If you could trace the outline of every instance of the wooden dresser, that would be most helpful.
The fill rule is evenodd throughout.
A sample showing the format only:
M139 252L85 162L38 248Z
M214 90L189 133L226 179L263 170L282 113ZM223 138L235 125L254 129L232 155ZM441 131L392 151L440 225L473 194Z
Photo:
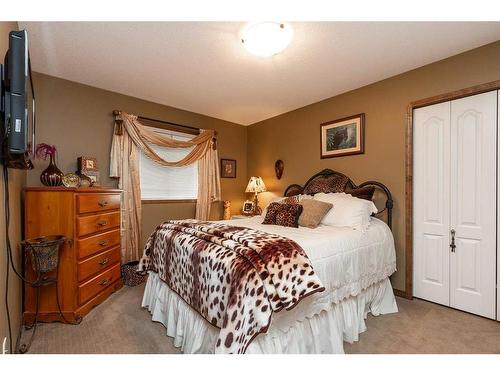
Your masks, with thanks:
M112 293L122 286L120 271L120 204L121 190L100 188L31 187L25 189L25 239L48 235L63 235L67 238L61 252L58 276L59 299L65 319L71 322L77 322L94 307L102 302ZM55 285L41 288L39 306L39 321L61 321L58 311ZM26 325L33 321L36 310L36 290L25 283L24 292L24 321ZM28 280L34 280L35 276L29 258L24 270Z

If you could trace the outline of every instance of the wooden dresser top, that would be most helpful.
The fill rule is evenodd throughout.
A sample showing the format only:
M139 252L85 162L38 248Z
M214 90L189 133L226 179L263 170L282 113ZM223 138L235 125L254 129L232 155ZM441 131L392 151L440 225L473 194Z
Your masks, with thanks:
M26 187L23 191L62 191L82 193L120 193L124 190L114 188L100 187L87 187L73 188L69 188L62 186L54 187L40 186L35 187Z

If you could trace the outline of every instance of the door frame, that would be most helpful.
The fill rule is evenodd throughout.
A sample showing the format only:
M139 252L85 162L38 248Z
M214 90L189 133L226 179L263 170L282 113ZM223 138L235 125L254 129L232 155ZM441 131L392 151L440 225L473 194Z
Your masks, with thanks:
M408 299L413 299L413 110L418 108L449 101L500 89L500 79L492 82L482 84L451 92L430 97L412 102L407 106L407 120L405 154L405 250L405 291L397 291L397 295L404 297Z

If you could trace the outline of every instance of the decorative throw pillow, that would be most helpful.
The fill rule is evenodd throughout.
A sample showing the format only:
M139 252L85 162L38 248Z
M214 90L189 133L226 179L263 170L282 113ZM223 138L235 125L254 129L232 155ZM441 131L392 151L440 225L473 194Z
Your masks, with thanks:
M304 199L300 202L303 208L302 213L299 218L298 226L302 226L310 228L316 228L320 223L323 218L330 210L333 206L333 204L317 200L309 199Z
M275 224L276 222L276 216L280 209L281 204L277 202L272 202L267 206L265 215L264 220L262 224Z
M301 195L293 195L295 196L286 197L280 201L280 203L289 204L297 204L299 203L301 199Z
M366 187L362 187L353 189L346 189L345 193L348 194L352 195L354 197L366 200L371 201L373 200L373 196L375 191L375 187L373 186L364 186Z
M268 206L266 206L263 212L263 216L265 217L267 213L270 204L275 203L299 204L300 200L304 198L311 198L308 196L304 195L300 194L302 195L296 195L288 197L278 197L272 198Z
M276 225L287 227L293 227L298 228L299 224L298 225L299 218L303 210L302 205L296 204L281 204L280 210L276 215Z
M266 214L264 219L263 224L271 224L284 226L291 227L298 227L298 223L299 217L302 212L302 206L297 204L282 204L274 202L268 206Z
M347 184L349 180L347 176L337 175L332 175L328 176L318 176L308 183L303 192L305 194L314 194L322 192L327 193L333 193L344 192Z

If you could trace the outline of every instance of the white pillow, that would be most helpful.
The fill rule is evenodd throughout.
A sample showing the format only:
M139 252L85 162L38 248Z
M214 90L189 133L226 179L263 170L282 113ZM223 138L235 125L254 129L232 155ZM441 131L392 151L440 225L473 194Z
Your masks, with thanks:
M348 227L365 232L370 225L371 213L377 213L377 208L373 202L353 197L349 194L341 193L318 193L314 195L314 199L334 204L332 208L322 220L321 224L326 225L344 227Z

